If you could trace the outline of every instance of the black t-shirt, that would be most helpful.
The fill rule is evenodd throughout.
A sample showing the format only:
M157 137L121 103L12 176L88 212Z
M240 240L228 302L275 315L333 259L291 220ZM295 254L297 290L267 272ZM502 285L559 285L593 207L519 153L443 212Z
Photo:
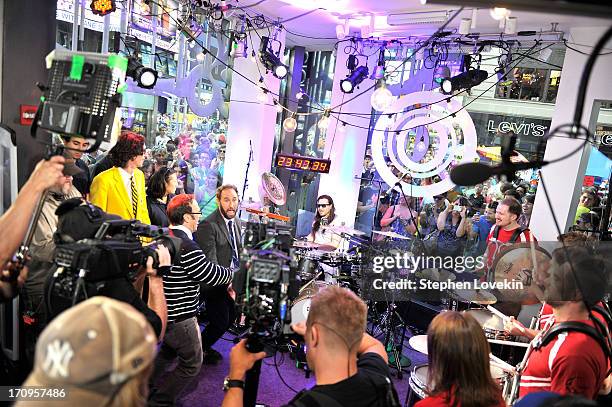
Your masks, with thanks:
M378 399L375 384L381 384L381 376L390 377L390 372L388 366L380 355L373 353L365 353L359 357L357 362L358 372L351 377L334 384L326 385L317 385L302 394L303 395L314 392L322 393L330 397L343 406L348 407L369 407L376 404ZM293 399L285 407L294 407Z

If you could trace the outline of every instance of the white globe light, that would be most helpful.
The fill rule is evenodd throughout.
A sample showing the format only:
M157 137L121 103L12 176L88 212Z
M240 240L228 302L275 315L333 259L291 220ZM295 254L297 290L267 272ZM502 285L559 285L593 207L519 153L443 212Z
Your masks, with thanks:
M391 105L393 101L393 96L391 92L385 87L387 86L382 86L377 89L371 96L371 104L374 109L378 111L383 111L387 109Z
M264 104L268 103L268 96L267 92L261 91L260 91L257 96L257 101L263 104Z
M324 116L319 120L317 125L320 130L326 130L328 127L330 122L330 118L328 116Z
M276 106L276 109L278 113L282 113L283 112L283 108L281 104L279 102Z
M289 132L293 132L295 131L297 127L297 123L296 119L292 117L287 117L283 122L283 127L285 131Z
M500 7L495 7L490 10L490 14L493 19L497 20L501 20L509 16L511 12L508 9Z
M274 67L274 74L277 78L282 79L286 77L288 73L288 70L286 66L284 65L276 65L278 66Z
M452 83L450 79L444 79L441 84L441 88L444 94L451 94L453 90Z
M197 61L202 62L203 62L205 58L205 54L203 53L198 53L196 56Z

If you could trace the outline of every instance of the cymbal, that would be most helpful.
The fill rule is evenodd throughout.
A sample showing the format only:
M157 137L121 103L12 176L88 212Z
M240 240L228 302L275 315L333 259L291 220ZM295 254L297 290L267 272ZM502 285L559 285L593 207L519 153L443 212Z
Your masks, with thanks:
M342 233L353 235L365 235L367 234L363 232L346 226L323 226L328 230L329 230L334 233L339 234L344 234Z
M395 232L389 231L373 231L374 234L376 234L391 238L393 238L405 240L410 240L410 238L399 234Z
M412 348L418 352L426 355L428 354L427 339L427 335L418 335L411 337L409 340L409 344Z
M452 281L456 280L456 275L449 271L442 269L432 268L424 269L415 273L417 277L429 280L441 282L442 281Z
M318 250L326 252L328 252L336 250L336 247L326 244L322 244L313 242L305 241L295 241L292 246L295 248L298 248L312 250Z
M464 290L454 290L451 292L454 297L459 300L478 304L483 305L491 305L497 303L497 298L491 293L485 290L474 290L466 289Z

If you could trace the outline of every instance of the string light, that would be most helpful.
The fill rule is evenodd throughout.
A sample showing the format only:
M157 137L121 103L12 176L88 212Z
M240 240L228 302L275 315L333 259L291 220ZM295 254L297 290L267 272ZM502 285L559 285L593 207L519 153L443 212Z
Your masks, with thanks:
M318 120L317 127L321 130L325 130L329 127L330 121L330 113L329 109L326 109L323 115L319 121Z
M296 119L292 116L287 118L283 121L283 127L285 131L291 133L295 131L297 127L297 123Z
M258 95L257 96L257 101L263 104L267 104L269 100L268 97L268 90L264 88L260 88L260 91Z
M388 89L384 81L380 81L380 86L374 92L371 97L371 104L374 109L378 111L383 111L390 107L393 102L394 98L392 94Z

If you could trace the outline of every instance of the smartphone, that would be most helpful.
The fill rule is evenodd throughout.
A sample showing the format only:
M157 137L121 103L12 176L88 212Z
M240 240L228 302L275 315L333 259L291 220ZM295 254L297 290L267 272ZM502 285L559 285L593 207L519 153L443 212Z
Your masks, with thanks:
M454 205L453 209L454 211L461 212L463 208L461 205Z

